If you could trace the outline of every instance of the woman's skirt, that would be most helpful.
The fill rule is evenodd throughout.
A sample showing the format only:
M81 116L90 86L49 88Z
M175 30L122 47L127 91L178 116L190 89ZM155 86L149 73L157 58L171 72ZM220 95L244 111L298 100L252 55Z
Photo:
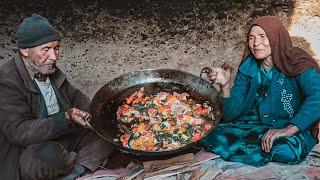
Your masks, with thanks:
M217 126L212 132L202 139L201 144L204 148L215 153L220 155L223 159L231 161L239 162L255 166L262 166L271 161L273 157L274 153L274 148L278 145L283 144L287 144L291 147L295 154L297 158L292 162L287 163L293 164L298 163L304 159L307 153L306 146L304 141L304 137L299 133L289 137L285 137L279 138L274 141L272 150L268 153L263 151L261 145L261 141L264 135L271 127L260 123L250 123L234 122L232 123L222 123Z

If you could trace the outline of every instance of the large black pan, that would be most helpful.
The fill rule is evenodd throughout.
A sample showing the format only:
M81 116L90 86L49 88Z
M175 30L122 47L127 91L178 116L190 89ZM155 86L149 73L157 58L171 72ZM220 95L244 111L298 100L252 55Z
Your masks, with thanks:
M136 155L151 156L158 156L174 154L187 149L195 143L192 143L181 148L169 151L153 152L144 151L127 148L122 145L121 142L115 142L114 140L117 136L118 131L117 128L116 113L117 109L129 95L138 90L143 86L146 94L155 94L162 91L171 92L188 92L192 98L196 100L196 102L202 103L206 101L214 108L216 122L220 121L220 108L216 107L218 95L218 91L207 81L198 76L177 70L169 69L159 69L157 70L147 70L128 73L114 79L103 86L95 95L92 101L91 109L92 117L91 125L104 139L125 151Z

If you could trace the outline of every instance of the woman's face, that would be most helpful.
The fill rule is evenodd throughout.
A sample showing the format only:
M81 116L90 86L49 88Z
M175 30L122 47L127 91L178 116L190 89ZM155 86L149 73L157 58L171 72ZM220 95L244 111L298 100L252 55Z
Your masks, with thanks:
M252 53L256 59L260 60L264 60L268 58L272 58L271 54L271 49L270 45L269 40L264 30L259 26L253 26L250 31L249 34L249 47Z

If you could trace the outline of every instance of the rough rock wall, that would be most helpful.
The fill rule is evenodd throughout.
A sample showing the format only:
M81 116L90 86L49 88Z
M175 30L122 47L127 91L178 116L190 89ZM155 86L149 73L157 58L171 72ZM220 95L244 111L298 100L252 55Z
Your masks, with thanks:
M292 0L250 0L246 1L238 0L137 0L99 0L85 1L57 0L53 1L47 0L27 0L23 1L14 0L1 2L0 23L0 64L9 59L18 49L16 48L15 31L22 19L33 12L37 12L45 16L60 32L63 36L59 66L67 75L69 79L78 88L92 98L97 90L110 80L126 72L152 68L172 68L179 69L199 75L200 69L205 66L221 65L225 61L236 67L239 63L244 46L246 32L250 23L254 18L264 15L274 15L280 17L286 26L290 25L296 2Z

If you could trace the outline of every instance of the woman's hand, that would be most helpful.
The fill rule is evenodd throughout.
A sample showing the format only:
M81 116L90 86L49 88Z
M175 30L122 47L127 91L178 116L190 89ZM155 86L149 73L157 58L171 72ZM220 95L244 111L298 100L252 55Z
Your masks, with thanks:
M223 97L228 97L230 96L231 80L231 74L230 69L225 70L222 68L213 67L212 69L211 67L211 73L208 74L208 78L214 83L220 86L221 90L223 94Z
M276 138L283 137L291 136L295 134L295 133L299 131L299 130L296 126L292 125L290 125L283 129L274 129L268 130L265 134L262 139L261 146L262 146L262 150L266 152L270 152L271 148L272 150L273 143Z
M75 108L71 108L69 109L65 112L66 118L69 122L74 122L82 126L83 127L87 128L88 127L86 121L85 123L84 118L90 115L88 112L80 110L80 109Z

